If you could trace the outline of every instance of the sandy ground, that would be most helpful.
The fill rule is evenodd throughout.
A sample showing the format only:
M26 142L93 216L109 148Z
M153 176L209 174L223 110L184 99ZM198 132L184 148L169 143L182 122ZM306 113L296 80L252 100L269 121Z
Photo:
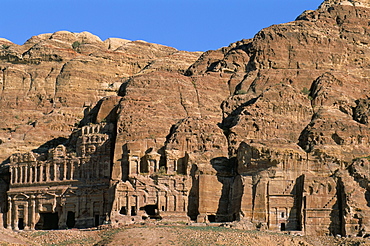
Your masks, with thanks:
M0 230L0 246L15 245L41 245L45 246L60 245L109 245L113 246L120 245L134 246L175 245L254 245L273 246L277 245L288 246L325 246L332 245L351 246L370 245L370 239L356 238L314 237L302 236L296 236L278 233L266 232L248 231L229 228L206 226L165 225L143 224L145 225L132 225L114 229L103 229L79 230L75 229L65 230L43 231L25 231L15 232L4 229Z

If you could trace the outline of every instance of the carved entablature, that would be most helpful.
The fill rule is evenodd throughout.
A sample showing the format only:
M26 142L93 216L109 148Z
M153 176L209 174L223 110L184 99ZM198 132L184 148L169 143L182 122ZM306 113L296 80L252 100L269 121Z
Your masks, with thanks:
M28 153L20 154L22 153L13 154L10 158L10 162L12 166L12 164L21 163L25 163L36 162L39 155L37 153L29 152Z
M101 156L110 154L110 147L111 149L110 139L112 132L114 128L112 124L100 123L102 124L97 124L85 126L81 128L81 134L78 139L76 148L77 156L83 157L90 156L97 153Z
M114 130L114 125L111 123L102 123L98 124L92 124L85 126L84 125L81 129L81 134L82 136L86 135L97 134L109 134L113 132Z
M30 185L39 185L42 183L59 182L67 182L76 181L82 179L91 179L96 180L100 178L107 179L110 175L110 153L111 155L110 131L113 129L112 124L99 124L82 127L77 145L77 153L73 152L68 152L66 146L60 145L48 151L47 158L38 154L31 152L24 154L15 154L10 157L11 186Z
M49 158L55 160L55 159L64 158L66 157L66 147L63 145L58 145L56 148L52 149L49 150Z

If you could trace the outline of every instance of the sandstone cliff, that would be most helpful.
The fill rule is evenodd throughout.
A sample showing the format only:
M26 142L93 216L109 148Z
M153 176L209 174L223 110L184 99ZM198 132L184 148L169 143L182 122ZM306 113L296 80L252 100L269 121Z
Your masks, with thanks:
M37 154L13 155L4 167L3 176L10 175L9 205L1 205L7 213L5 225L18 229L17 220L26 218L11 210L12 206L25 206L25 196L28 204L40 204L39 213L55 213L62 217L56 222L61 226L72 222L69 212L78 214L77 225L83 227L101 223L103 211L107 215L106 222L127 223L148 218L205 222L226 222L237 221L233 225L248 229L301 231L313 235L334 234L364 236L370 235L369 160L369 123L370 29L368 23L370 9L368 1L342 1L326 0L316 11L305 11L295 21L266 28L257 33L253 39L245 39L214 51L208 51L202 54L181 52L171 48L142 42L112 39L103 42L88 33L76 34L61 32L33 37L22 46L16 46L3 39L2 58L5 64L2 72L4 115L15 120L4 122L3 130L10 136L27 142L39 130L50 129L50 136L66 136L81 113L81 106L85 107L83 118L65 144L51 149L46 145L40 147ZM8 136L1 145L10 153L11 140ZM34 225L41 215L27 218L28 227ZM76 205L87 201L94 205L77 210ZM22 190L23 186L36 186L37 193ZM94 179L100 186L99 192L94 193ZM25 124L25 119L32 119L36 113L40 118ZM48 185L54 187L52 192L47 193ZM23 109L21 120L16 113Z
M42 34L31 38L21 46L4 39L0 39L0 111L2 118L0 122L0 159L2 163L11 153L28 151L37 148L42 144L51 141L43 146L44 149L63 142L77 125L87 111L93 107L97 101L106 96L115 95L123 82L131 76L138 74L144 75L156 71L158 75L165 72L182 73L198 58L201 53L179 51L173 48L141 41L132 41L115 38L110 38L104 41L98 37L87 32L75 33L60 31L52 34Z

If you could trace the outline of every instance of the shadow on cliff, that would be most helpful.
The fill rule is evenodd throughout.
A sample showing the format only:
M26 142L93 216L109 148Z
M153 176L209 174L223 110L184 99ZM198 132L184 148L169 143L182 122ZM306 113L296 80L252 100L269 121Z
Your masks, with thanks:
M303 200L304 180L304 175L300 175L296 180L292 190L290 194L294 196L293 206L289 215L285 229L289 231L301 231L302 229L303 222L302 213Z
M218 202L218 206L217 210L216 215L213 221L209 218L210 222L227 222L234 220L236 217L231 215L231 211L233 206L232 201L231 192L231 188L233 184L235 177L235 163L231 160L225 157L212 158L211 163L212 167L216 170L216 174L218 182L222 183L221 195Z
M230 200L231 194L230 189L234 181L235 177L235 169L233 165L228 158L224 157L216 157L211 160L210 163L212 167L216 172L217 181L222 184L221 193L219 197L217 209L216 211L207 211L208 217L209 222L224 222L231 221L232 216L230 216L231 198ZM188 215L191 219L195 221L199 214L199 190L205 188L199 186L199 176L208 174L203 174L203 172L199 170L197 165L193 164L190 171L190 175L192 179L192 185L189 193L188 202ZM206 197L201 199L207 199Z
M62 137L58 137L50 140L41 145L36 149L33 149L32 152L40 154L45 153L50 149L57 147L59 145L66 145L69 139L67 138Z
M345 222L344 218L345 208L346 195L344 193L344 185L342 180L339 176L336 181L337 184L336 189L336 201L331 210L330 217L329 233L332 235L340 235L345 236Z
M255 103L259 98L260 97L257 97L250 99L240 105L231 112L228 116L223 119L221 123L218 124L219 127L224 130L227 130L231 128L237 124L238 123L237 121L238 117L237 117L245 108L246 107ZM221 108L223 108L226 101L222 103Z
M191 220L196 221L197 217L199 214L198 205L199 207L199 181L197 171L198 169L196 165L194 164L193 164L190 171L190 175L192 180L192 185L189 193L188 200L188 204L187 213Z

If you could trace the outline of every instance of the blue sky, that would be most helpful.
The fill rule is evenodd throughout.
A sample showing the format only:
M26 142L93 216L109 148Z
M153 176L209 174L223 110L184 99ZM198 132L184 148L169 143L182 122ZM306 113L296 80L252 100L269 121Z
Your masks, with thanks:
M0 26L0 36L18 44L22 44L32 36L44 33L51 33L62 30L76 32L89 31L104 40L110 37L115 37L133 40L140 40L167 45L181 50L196 51L203 51L220 48L243 38L252 38L260 29L276 24L292 21L305 10L316 9L323 0L194 0L62 0L0 0L1 5Z

